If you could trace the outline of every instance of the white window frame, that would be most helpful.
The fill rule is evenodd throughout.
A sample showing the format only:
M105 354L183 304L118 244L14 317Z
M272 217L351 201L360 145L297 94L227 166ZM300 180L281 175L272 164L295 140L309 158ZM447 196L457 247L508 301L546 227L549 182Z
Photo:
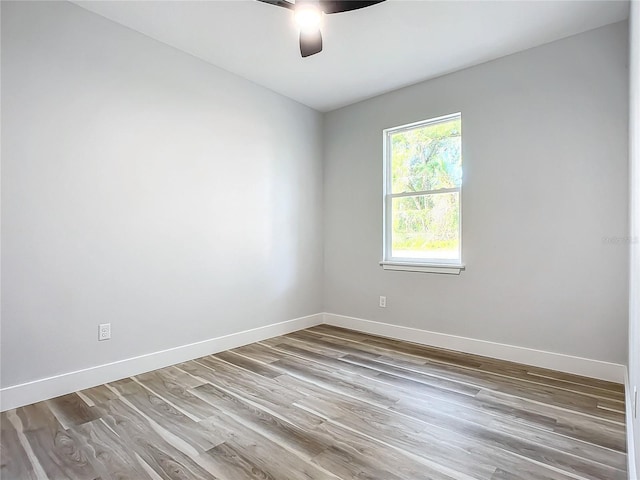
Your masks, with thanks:
M385 270L408 271L430 273L458 274L466 268L462 261L462 186L451 188L414 192L391 193L392 188L391 181L391 163L392 159L391 144L391 136L396 133L441 123L458 118L462 121L462 116L460 112L383 130L383 248L383 260L379 263ZM459 240L458 259L453 259L392 257L392 202L393 198L458 192L459 196L459 212L460 218L458 236Z

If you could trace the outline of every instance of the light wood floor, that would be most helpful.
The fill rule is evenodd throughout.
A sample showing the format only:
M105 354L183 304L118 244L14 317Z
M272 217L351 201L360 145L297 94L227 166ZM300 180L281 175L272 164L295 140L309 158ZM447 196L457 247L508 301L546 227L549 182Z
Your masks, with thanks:
M3 413L1 419L1 480L42 478L57 479L267 479L271 480L324 479L418 480L427 479L481 479L504 480L575 479L626 480L624 397L622 385L381 338L326 326L320 326Z

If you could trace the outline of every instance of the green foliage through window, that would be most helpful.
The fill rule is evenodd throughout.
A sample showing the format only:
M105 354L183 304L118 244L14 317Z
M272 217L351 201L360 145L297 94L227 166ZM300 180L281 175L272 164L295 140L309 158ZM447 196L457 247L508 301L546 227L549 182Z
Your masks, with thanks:
M419 125L414 128L388 132L390 162L388 166L390 194L391 222L391 257L399 258L459 259L460 242L460 191L462 179L461 138L461 116L456 116L437 123Z

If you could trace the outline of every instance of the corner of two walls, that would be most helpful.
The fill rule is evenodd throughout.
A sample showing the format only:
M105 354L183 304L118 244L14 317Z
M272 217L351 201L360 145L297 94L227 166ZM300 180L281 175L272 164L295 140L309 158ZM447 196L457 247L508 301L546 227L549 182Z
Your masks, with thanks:
M318 323L322 311L404 327L622 364L625 340L626 250L614 240L626 235L626 150L623 146L626 123L625 24L613 25L396 91L323 115L68 3L4 3L2 7L2 183L2 319L2 387L7 387L118 362L245 331L252 332L289 319ZM457 111L463 112L465 180L463 198L464 259L469 269L457 277L380 270L381 235L382 129ZM97 344L97 324L112 322L113 339ZM387 295L388 309L377 308L378 295Z
M636 0L631 2L629 25L629 37L630 53L629 57L630 77L630 90L629 130L630 150L629 154L630 180L630 227L629 231L630 247L630 256L629 341L627 408L627 423L629 470L629 479L637 479L640 472L640 405L634 404L638 402L638 397L634 398L634 391L640 390L640 2Z

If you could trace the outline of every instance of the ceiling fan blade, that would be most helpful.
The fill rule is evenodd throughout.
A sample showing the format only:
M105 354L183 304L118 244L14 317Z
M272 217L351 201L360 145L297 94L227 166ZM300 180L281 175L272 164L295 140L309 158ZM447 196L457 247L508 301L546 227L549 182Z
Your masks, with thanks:
M294 4L286 0L257 0L260 2L277 6L285 8L292 10L294 10Z
M313 55L322 51L322 37L319 29L315 31L308 32L300 31L300 47L301 57L307 57Z
M360 9L380 3L386 0L371 0L367 1L353 0L320 0L320 6L324 13L328 14L345 12Z

